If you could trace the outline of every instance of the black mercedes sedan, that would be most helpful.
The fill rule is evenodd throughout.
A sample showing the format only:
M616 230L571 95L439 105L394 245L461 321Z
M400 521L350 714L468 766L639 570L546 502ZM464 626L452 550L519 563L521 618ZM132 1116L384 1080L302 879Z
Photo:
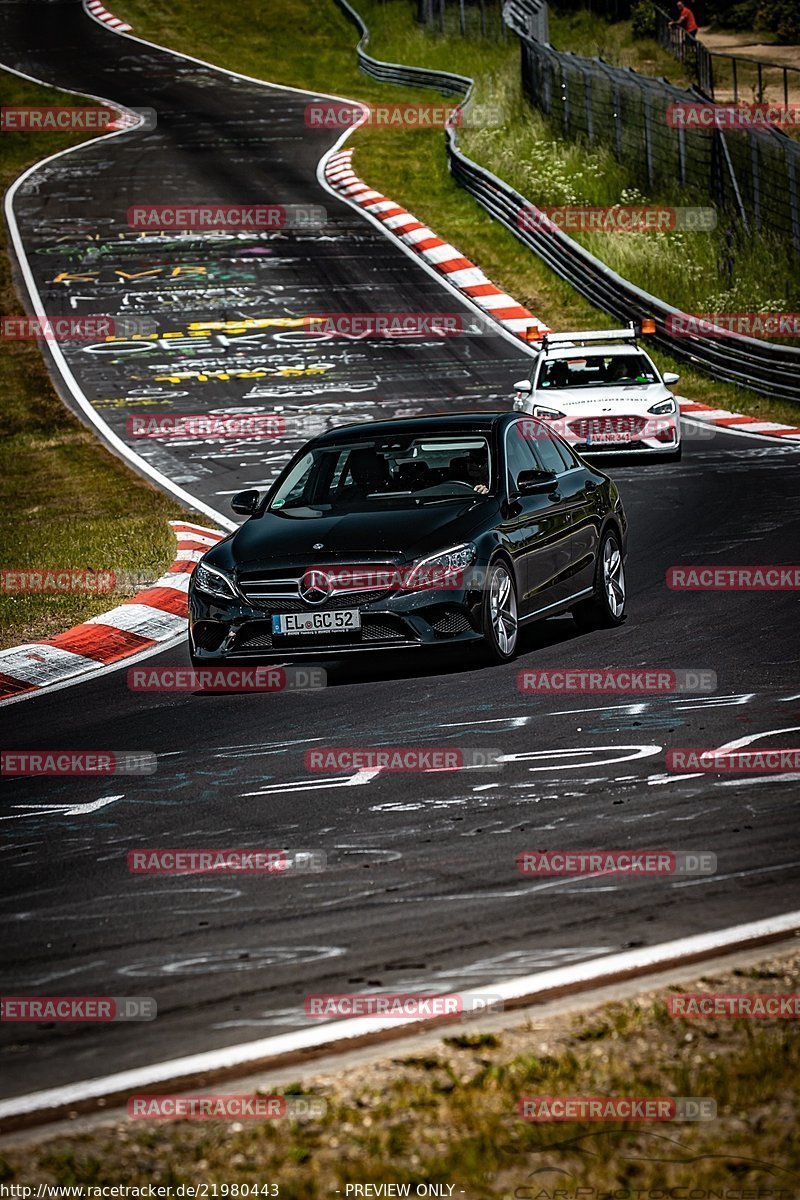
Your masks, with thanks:
M508 411L500 413L460 413L340 427L315 438L296 454L267 492L244 491L233 498L233 511L250 517L237 531L211 548L198 563L189 588L190 652L194 666L233 661L308 658L375 650L390 651L476 643L494 663L511 660L517 651L520 625L570 610L581 628L619 624L625 619L627 522L617 486L607 475L590 466L543 422Z

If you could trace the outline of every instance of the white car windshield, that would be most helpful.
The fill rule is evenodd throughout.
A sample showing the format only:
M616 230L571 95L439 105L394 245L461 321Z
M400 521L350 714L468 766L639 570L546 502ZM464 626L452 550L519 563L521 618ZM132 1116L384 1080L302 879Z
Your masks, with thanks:
M540 370L537 388L550 390L582 388L612 387L653 384L658 382L658 377L652 365L641 351L631 351L625 353L579 356L546 360Z
M299 517L380 508L415 508L420 505L474 499L476 492L487 492L491 477L490 449L486 438L479 435L457 435L440 437L407 437L382 441L363 439L350 443L324 444L308 452L298 461L277 490L269 506L269 511Z

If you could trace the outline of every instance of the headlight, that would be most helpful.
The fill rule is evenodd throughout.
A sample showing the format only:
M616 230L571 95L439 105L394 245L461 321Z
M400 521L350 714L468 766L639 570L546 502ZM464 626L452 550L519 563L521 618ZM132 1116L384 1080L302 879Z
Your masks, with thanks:
M456 546L434 555L421 559L414 563L403 584L404 590L412 590L420 588L434 588L461 587L463 582L463 572L476 560L476 547L470 543Z
M557 410L539 405L535 405L533 411L533 416L542 419L555 419L564 417L566 415L558 410Z
M674 398L671 397L666 400L659 402L648 409L648 412L659 415L671 414L676 412L676 404Z
M232 581L223 573L217 569L201 562L197 566L193 575L194 584L200 590L213 596L227 600L238 598Z

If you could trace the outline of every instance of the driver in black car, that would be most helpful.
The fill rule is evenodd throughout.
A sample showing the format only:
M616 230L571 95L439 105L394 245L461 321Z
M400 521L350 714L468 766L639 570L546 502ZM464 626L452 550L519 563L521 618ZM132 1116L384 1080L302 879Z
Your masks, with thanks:
M481 494L488 494L488 471L487 457L484 451L475 449L465 456L451 460L449 476L452 481L465 483Z
M385 457L377 453L372 448L365 448L352 451L349 461L349 470L351 482L347 490L349 495L353 498L364 498L369 494L386 488L389 478L389 468Z

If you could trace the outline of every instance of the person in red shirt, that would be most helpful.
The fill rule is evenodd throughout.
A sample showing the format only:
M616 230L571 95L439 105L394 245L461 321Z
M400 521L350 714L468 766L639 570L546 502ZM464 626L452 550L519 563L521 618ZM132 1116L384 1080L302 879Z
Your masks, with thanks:
M698 25L693 12L682 0L679 0L677 5L679 14L677 21L670 21L670 27L682 27L686 33L694 35L698 29Z

